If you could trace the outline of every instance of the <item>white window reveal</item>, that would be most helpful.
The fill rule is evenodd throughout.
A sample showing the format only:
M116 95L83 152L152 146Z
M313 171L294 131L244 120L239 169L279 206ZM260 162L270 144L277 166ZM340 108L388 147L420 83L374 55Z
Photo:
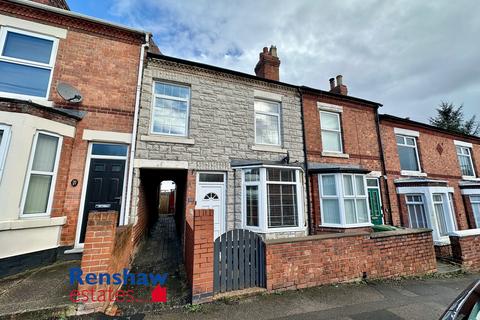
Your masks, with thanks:
M472 207L473 211L476 225L477 228L480 228L480 195L472 195L470 196L470 200Z
M187 136L188 130L188 121L190 98L190 87L160 82L155 82L154 85L153 104L152 111L151 132L155 134L160 134L176 136Z
M281 107L280 103L271 101L261 100L256 99L254 103L255 113L255 143L265 145L273 145L277 146L281 145L281 132L280 127L281 119L280 115Z
M62 137L60 136L44 132L37 132L35 136L26 181L24 188L24 195L22 203L22 210L21 214L23 217L46 216L50 214L59 160L62 141Z
M415 172L419 172L421 171L418 152L417 142L415 137L396 134L396 138L398 151L400 162L401 170Z
M475 177L475 171L473 165L473 163L471 153L471 149L468 147L460 146L456 145L456 150L459 162L462 175L462 176L469 177Z
M321 133L323 152L343 153L342 138L340 115L337 113L324 111L320 111Z
M1 181L5 164L7 152L10 138L10 134L11 130L10 126L0 124L0 183Z
M301 185L300 170L288 168L259 167L255 168L248 168L243 170L243 219L245 227L261 232L272 232L279 231L300 230L304 228L303 223L303 204L301 196Z
M33 33L5 27L2 27L0 34L0 92L15 96L23 96L44 98L48 98L49 91L58 43L58 39Z
M423 198L422 194L413 194L409 195L406 195L406 202L408 210L410 226L412 228L428 228L428 225Z
M321 174L319 177L319 183L321 203L322 226L344 227L365 226L371 225L367 197L367 189L365 176L357 174Z

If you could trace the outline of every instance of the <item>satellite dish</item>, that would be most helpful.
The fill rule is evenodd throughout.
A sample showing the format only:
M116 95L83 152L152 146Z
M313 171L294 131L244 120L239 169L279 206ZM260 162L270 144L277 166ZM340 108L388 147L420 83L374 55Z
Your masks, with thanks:
M57 91L60 96L65 100L68 102L73 103L77 103L82 102L83 98L80 92L75 88L67 83L59 82L57 86Z

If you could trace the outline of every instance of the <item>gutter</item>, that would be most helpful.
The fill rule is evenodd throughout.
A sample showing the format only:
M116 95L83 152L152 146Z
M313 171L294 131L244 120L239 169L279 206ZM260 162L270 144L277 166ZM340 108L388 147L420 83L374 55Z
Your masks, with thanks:
M305 120L304 113L304 108L303 93L301 88L297 88L297 92L298 92L300 96L301 112L302 127L303 143L303 147L305 166L305 182L307 197L306 196L307 202L307 215L308 219L307 219L309 234L312 235L314 234L314 230L316 226L312 226L312 216L310 187L309 171L308 162L306 142Z
M143 67L145 59L145 50L149 47L150 37L150 33L145 33L145 43L141 47L140 58L139 63L137 84L136 93L134 115L132 132L132 136L130 148L130 153L128 169L127 182L127 186L125 206L125 213L123 219L123 224L126 225L128 224L129 220L131 205L133 178L134 161L136 146L137 134L138 122L140 103L140 98L142 85L143 71Z
M147 34L147 32L143 30L129 27L119 24L89 16L74 12L43 4L28 0L8 0L8 2L26 6L55 13L58 14L71 17L88 21L95 23L102 24L111 27L135 33L143 34Z
M377 135L378 144L380 148L380 157L382 169L382 174L384 178L385 184L385 189L387 198L387 202L389 214L390 223L393 225L393 218L391 206L390 193L387 177L385 160L383 142L381 138L380 121L380 117L378 111L378 107L375 112L375 120Z

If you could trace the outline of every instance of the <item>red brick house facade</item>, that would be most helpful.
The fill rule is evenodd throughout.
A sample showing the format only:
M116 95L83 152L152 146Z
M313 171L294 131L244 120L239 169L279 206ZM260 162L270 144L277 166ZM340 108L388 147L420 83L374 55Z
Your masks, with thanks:
M380 115L381 134L384 150L388 185L392 210L393 225L409 227L425 227L433 229L433 237L436 244L440 246L449 244L448 234L457 230L474 229L479 227L480 208L478 203L480 199L480 181L478 174L480 167L478 160L480 156L480 138L447 131L421 123L388 115Z
M0 126L0 202L5 210L0 213L0 274L8 274L14 267L50 262L66 249L74 248L73 252L81 252L86 226L86 212L95 209L114 209L120 212L120 224L127 222L126 201L129 161L142 48L148 36L145 32L117 25L71 12L65 1L10 1L2 0L0 4ZM9 247L4 249L7 239L11 239ZM95 183L107 179L108 183Z
M369 229L372 225L372 217L369 209L371 205L374 210L373 223L378 224L389 223L388 205L382 204L382 199L387 199L384 186L381 145L378 138L377 111L381 104L353 97L347 96L347 88L342 82L342 77L338 75L336 87L332 77L330 92L303 87L302 90L306 154L308 165L310 208L311 215L310 219L311 233L328 232L342 232L358 229Z

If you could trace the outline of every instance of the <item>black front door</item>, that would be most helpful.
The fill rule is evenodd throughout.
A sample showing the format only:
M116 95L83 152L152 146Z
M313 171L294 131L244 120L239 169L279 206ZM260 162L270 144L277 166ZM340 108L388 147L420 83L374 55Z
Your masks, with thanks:
M114 210L120 213L122 201L122 195L125 170L125 160L99 159L92 159L90 165L83 217L80 238L80 243L84 243L86 229L88 218L88 213L92 211L101 211Z

